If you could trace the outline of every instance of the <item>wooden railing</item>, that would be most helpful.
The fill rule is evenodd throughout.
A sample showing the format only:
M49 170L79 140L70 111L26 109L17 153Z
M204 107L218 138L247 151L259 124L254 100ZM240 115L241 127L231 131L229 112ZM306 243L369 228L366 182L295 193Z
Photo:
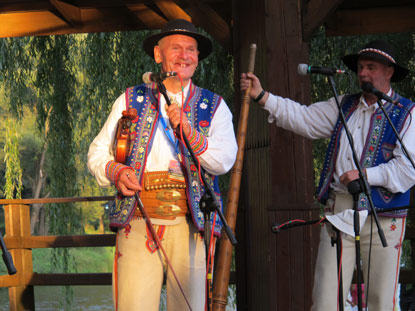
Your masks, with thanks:
M30 230L30 204L64 203L72 202L111 201L115 198L112 196L102 196L100 197L60 198L32 199L10 200L0 200L0 205L3 205L5 216L5 232L4 241L9 252L11 253L17 273L13 275L4 275L0 276L0 287L8 287L10 308L11 311L31 310L35 310L34 286L57 285L111 285L111 273L84 273L62 274L43 274L33 272L32 253L32 249L37 248L82 247L92 247L115 246L115 234L88 235L76 236L32 236Z
M32 236L30 230L30 204L37 204L103 201L112 201L114 196L103 196L99 197L57 198L33 199L7 200L0 200L0 205L3 205L5 214L5 233L4 240L6 245L12 256L17 273L13 275L0 275L0 287L8 287L10 311L35 310L34 286L39 286L94 285L112 285L111 273L78 273L46 274L33 272L32 249L41 248L80 247L102 247L115 245L115 234L84 235L78 236ZM399 279L400 283L415 283L415 270L402 270ZM415 229L407 227L405 240L415 240ZM230 284L235 284L235 272L231 270Z

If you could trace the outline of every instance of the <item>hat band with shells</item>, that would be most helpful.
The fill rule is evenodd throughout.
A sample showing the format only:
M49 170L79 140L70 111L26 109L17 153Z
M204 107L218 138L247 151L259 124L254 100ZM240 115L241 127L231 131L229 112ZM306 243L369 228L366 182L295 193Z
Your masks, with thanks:
M388 54L378 49L370 48L366 48L359 51L359 54L361 54L365 52L371 52L379 54L385 57L391 62L395 64L396 62L394 58Z

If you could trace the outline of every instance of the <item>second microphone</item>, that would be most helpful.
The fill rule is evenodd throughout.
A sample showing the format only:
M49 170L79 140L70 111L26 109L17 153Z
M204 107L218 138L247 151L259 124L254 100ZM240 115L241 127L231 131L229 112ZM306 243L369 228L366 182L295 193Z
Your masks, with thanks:
M305 64L299 64L297 68L297 71L299 75L316 74L330 75L339 74L344 74L347 72L344 70L333 68L329 68L312 66Z

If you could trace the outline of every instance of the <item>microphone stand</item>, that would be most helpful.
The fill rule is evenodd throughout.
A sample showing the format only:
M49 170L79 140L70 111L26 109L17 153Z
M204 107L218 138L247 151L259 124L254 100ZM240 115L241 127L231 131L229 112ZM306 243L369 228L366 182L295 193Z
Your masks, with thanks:
M0 232L0 246L2 250L2 257L7 268L8 272L9 275L13 275L16 274L17 271L14 265L12 257L9 251L8 251L2 236Z
M210 214L215 211L216 211L220 218L222 222L225 232L228 236L229 240L234 247L238 243L222 212L218 201L211 186L207 181L205 177L204 170L201 166L200 168L200 174L203 184L205 188L205 192L201 199L199 204L201 210L204 214L204 238L206 254L208 256L209 251L210 239L210 234L211 230L210 225ZM156 81L158 89L163 96L168 106L170 106L171 102L167 94L165 86L162 81ZM197 159L194 153L186 136L183 134L183 139L186 146L189 152L194 163L198 163ZM209 311L211 300L211 291L208 285L206 289L207 291L208 302L207 307ZM206 267L208 272L210 267ZM196 164L196 169L198 166ZM206 261L208 258L206 256Z
M363 173L363 171L357 156L352 137L348 127L338 99L338 95L336 90L334 80L332 75L329 75L328 78L335 96L335 100L339 110L339 116L344 128L350 146L352 150L353 161L359 172L359 178L356 180L349 183L348 188L349 192L353 195L354 207L354 223L355 239L356 261L356 267L358 275L358 310L362 311L362 303L361 299L362 295L361 288L361 280L360 243L360 230L358 208L358 200L360 192L364 192L369 201L369 205L377 227L380 240L385 248L387 245L383 230L380 225L371 195L368 183L366 177Z
M329 222L325 216L324 218L307 221L289 221L283 224L274 223L271 228L271 231L276 234L281 232L281 231L303 226L319 224L323 222ZM345 310L342 302L343 297L342 284L342 275L340 263L341 246L340 244L341 238L339 230L334 226L332 226L337 236L332 238L332 247L336 242L336 249L338 270L339 282L339 311ZM415 208L415 206L401 206L393 208L387 210L379 211L379 215L380 214L387 212L403 210L404 209ZM358 304L361 300L361 286L358 285ZM358 283L361 278L360 273L357 273ZM360 296L359 293L359 287L360 289Z
M206 292L207 302L206 306L208 311L212 308L212 304L213 300L212 299L213 295L212 290L212 277L211 268L212 266L209 261L210 252L211 232L210 221L210 217L211 213L215 211L214 206L213 198L209 194L205 193L202 197L200 203L200 208L204 215L204 237L205 251L207 275L207 281Z
M339 311L344 311L344 307L343 302L344 299L343 294L343 284L341 256L342 250L342 240L340 231L336 228L337 227L332 226L333 230L335 233L335 237L332 237L331 243L333 248L335 243L336 245L336 257L337 261L338 277L339 284L338 289L338 291Z

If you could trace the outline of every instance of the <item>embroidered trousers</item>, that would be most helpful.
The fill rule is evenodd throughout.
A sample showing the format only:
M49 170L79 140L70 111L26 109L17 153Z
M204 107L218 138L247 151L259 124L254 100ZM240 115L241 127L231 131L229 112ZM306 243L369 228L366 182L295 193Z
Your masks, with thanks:
M166 275L167 310L172 311L182 311L188 309L186 302L169 267L161 251L152 249L153 245L148 239L150 233L146 229L145 219L132 219L128 226L117 233L116 251L114 263L113 280L113 290L115 309L119 311L159 311L160 297L164 275ZM206 276L205 249L203 240L191 222L187 219L176 225L154 226L158 234L186 296L193 310L198 311L204 310L205 298L205 282Z
M360 233L361 265L365 282L365 290L367 290L368 266L371 231L372 233L372 243L370 259L368 310L385 311L394 311L397 303L396 298L403 238L405 231L405 218L391 218L378 216L379 222L384 232L388 246L384 248L379 238L377 227L374 220L371 229L371 216L368 217ZM338 290L337 263L336 244L332 248L331 241L332 231L330 223L325 223L321 230L314 282L312 311L330 311L337 310ZM343 290L344 304L350 288L356 261L355 238L342 232L342 250ZM336 214L348 208L353 208L352 195L338 195L335 200L329 199L327 204Z

